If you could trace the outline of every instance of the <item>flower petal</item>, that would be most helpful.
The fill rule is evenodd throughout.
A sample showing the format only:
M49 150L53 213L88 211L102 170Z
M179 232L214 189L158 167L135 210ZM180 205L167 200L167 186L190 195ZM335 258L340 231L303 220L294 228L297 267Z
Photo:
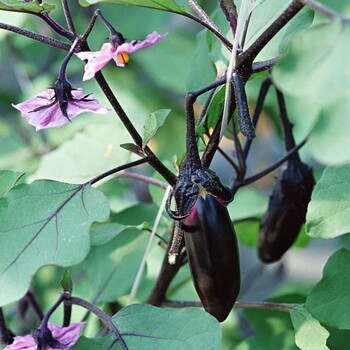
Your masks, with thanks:
M48 327L52 333L53 338L63 344L67 346L62 349L65 350L69 350L71 346L75 344L79 338L81 329L85 326L86 322L74 323L66 327L60 327L56 325L49 322ZM5 347L4 350L37 350L38 345L36 343L32 335L26 335L24 336L16 336L13 343ZM47 350L54 350L49 345Z
M3 349L6 350L37 350L37 345L32 335L26 335L24 336L18 336L14 337L14 340L12 344L8 345Z
M86 60L88 61L85 66L84 69L85 72L83 77L83 81L89 80L94 77L96 72L100 71L112 58L115 52L115 50L110 43L104 43L100 51L92 52L80 52L75 55L82 60Z
M161 35L156 32L151 32L144 41L136 40L132 41L129 43L126 42L117 47L117 48L113 56L113 58L115 62L118 66L125 66L125 64L119 60L118 55L119 55L124 52L128 53L132 53L138 51L138 50L146 48L153 45L162 40L169 34L167 33Z
M84 92L80 89L72 90L72 95L74 99L68 102L67 113L69 120L64 116L57 101L55 103L54 90L50 89L37 95L24 102L12 106L21 112L22 116L26 119L28 123L36 127L36 131L47 128L57 128L66 124L80 114L84 112L89 112L101 114L106 114L109 110L99 103L92 95L88 96L84 100Z
M65 350L69 350L69 348L75 344L79 338L81 329L85 326L86 322L82 322L78 323L73 323L66 327L60 327L54 324L50 323L48 323L48 327L51 331L52 332L52 336L61 343L66 345L66 346ZM51 350L51 348L48 349Z

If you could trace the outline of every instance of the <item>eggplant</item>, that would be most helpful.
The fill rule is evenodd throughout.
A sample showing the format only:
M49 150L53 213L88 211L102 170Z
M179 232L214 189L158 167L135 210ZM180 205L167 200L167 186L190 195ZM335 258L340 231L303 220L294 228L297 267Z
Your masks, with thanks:
M215 197L207 193L205 198L200 194L189 216L183 220L183 225L185 242L189 263L194 285L205 310L212 315L220 322L224 321L230 312L237 298L240 288L240 271L238 245L235 232L230 219L226 206L219 200Z
M276 183L270 198L268 210L261 222L258 239L258 254L260 259L266 263L270 263L278 261L293 244L298 236L302 225L305 223L308 204L311 200L311 196L315 181L312 173L312 169L298 159L288 161L287 166Z

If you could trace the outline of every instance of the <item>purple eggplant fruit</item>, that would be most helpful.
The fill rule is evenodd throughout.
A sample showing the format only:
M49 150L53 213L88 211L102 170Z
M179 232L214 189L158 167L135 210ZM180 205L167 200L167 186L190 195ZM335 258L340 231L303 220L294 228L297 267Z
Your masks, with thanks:
M315 181L312 173L312 169L298 159L288 161L287 166L278 180L274 188L270 198L268 210L261 223L258 240L258 254L261 260L266 263L271 263L279 260L283 255L292 245L300 232L301 226L305 223L308 204L311 200L311 196Z
M184 237L192 276L196 290L206 311L211 314L220 322L225 320L230 312L235 302L240 289L240 271L238 246L235 232L232 225L226 206L214 196L206 194L204 199L200 194L189 216L183 221Z

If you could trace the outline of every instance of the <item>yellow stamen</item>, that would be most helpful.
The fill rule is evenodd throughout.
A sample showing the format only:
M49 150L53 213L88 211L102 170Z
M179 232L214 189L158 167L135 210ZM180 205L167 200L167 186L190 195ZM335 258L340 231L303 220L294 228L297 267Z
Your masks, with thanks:
M129 56L127 52L121 52L121 53L117 55L118 60L124 64L127 64L129 61Z

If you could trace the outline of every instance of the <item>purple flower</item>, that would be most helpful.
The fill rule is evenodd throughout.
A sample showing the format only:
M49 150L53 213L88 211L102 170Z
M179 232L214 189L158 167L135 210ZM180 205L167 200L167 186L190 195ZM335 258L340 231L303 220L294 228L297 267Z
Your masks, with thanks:
M92 52L82 52L75 54L82 60L86 60L88 61L85 67L85 72L83 78L84 81L88 80L94 77L96 72L100 71L112 58L115 62L118 67L124 67L129 61L129 53L132 53L144 48L151 46L164 39L168 34L159 35L157 32L153 32L148 35L144 41L134 40L129 43L124 41L123 37L120 35L117 37L119 42L115 42L114 43L112 39L111 42L103 44L100 51ZM120 37L124 42L120 43Z
M67 80L62 81L58 79L53 87L35 96L24 102L12 106L21 112L22 116L26 119L28 123L36 127L36 131L47 128L55 128L60 127L66 124L81 113L86 112L105 114L109 111L107 108L99 103L92 95L85 95L81 89L73 89Z
M63 350L69 350L77 341L80 335L81 328L85 325L85 322L78 323L74 323L66 327L60 327L52 323L48 323L48 327L52 334L52 337L60 343L64 345ZM37 350L38 345L32 335L27 335L23 336L16 336L13 343L5 347L4 350ZM55 348L48 346L46 350L52 350Z

